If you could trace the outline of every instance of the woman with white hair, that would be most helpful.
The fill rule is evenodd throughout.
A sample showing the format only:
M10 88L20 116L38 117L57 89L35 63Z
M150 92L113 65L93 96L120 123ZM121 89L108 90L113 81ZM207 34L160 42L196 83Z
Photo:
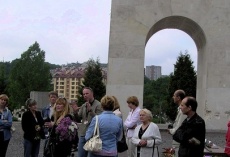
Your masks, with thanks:
M154 155L153 157L157 157L158 155L158 153L156 147L157 145L161 144L162 141L160 132L158 127L155 123L151 122L153 117L151 112L149 110L145 109L141 109L140 114L139 112L140 117L140 121L143 122L135 128L133 137L132 138L132 142L136 147L136 151L135 156L138 157L152 157L153 152L154 149ZM155 144L155 148L153 149L153 148Z

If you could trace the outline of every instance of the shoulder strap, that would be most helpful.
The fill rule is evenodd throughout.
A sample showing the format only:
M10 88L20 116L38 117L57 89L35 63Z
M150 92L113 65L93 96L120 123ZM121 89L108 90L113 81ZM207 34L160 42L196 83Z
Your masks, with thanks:
M96 121L94 129L94 135L96 135L96 132L99 136L99 129L98 120L98 116L96 114L95 119L96 117Z

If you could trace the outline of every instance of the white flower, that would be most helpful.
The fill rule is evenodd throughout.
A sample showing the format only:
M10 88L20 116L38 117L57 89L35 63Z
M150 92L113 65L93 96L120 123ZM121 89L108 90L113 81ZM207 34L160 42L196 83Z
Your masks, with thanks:
M74 132L74 129L78 129L77 125L73 122L71 122L71 125L67 128L70 130L72 131L70 132Z

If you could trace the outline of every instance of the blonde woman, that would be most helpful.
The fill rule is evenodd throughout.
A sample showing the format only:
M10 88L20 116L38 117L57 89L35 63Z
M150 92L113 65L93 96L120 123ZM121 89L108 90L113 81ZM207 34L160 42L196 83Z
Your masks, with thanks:
M1 94L0 97L0 157L5 157L6 155L7 148L11 137L12 136L10 130L10 129L12 125L12 115L10 111L7 108L8 103L9 99L7 95L5 94Z
M135 157L152 157L154 142L156 146L162 143L161 135L158 127L155 123L151 122L153 117L151 112L149 110L145 109L141 109L140 114L140 120L142 123L135 128L134 133L132 138L132 142L136 147L135 153ZM156 148L154 148L154 157L156 157L158 156L157 152L158 153Z
M67 119L68 116L70 120L73 120L72 116L70 114L70 108L69 104L65 98L58 98L55 104L54 109L53 117L54 121L53 127L50 134L51 139L53 139L55 144L56 144L53 155L56 157L66 157L70 155L71 154L71 150L72 146L74 140L62 139L60 138L60 134L57 133L57 128L63 125L62 120Z

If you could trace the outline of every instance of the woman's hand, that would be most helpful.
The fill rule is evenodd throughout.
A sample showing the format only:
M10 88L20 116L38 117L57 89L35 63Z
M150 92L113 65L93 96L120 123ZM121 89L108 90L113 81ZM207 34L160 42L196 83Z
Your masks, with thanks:
M144 147L147 145L147 140L145 140L141 139L139 143L139 146Z

